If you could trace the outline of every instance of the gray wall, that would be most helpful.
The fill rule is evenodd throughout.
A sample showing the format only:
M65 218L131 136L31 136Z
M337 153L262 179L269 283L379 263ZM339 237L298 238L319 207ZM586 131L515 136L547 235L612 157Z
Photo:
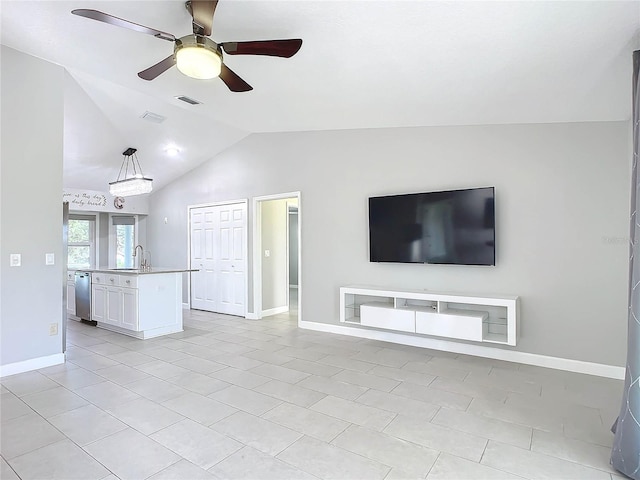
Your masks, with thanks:
M96 213L99 224L99 233L98 244L99 258L97 266L109 266L109 214L105 212Z
M1 229L0 234L0 333L0 366L62 353L62 337L60 327L58 335L49 336L49 325L57 322L61 327L62 315L63 269L67 261L62 258L62 222L63 97L65 72L61 67L1 46L1 100L2 106L0 200ZM21 253L22 267L9 267L10 253ZM45 266L45 253L55 253L55 266Z
M341 285L362 284L485 294L515 294L522 297L518 351L623 366L626 341L626 318L629 187L629 124L625 122L406 128L372 130L255 134L152 195L148 223L149 247L163 264L184 266L187 262L186 205L301 191L302 292L301 317L304 321L338 324L338 290ZM367 197L376 195L475 187L496 186L497 267L373 264L368 261Z

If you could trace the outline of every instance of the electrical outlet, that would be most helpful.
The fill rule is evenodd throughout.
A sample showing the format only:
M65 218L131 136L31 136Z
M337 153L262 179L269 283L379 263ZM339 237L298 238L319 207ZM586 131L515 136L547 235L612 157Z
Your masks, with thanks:
M55 257L54 253L46 253L45 256L45 264L48 265L54 265L55 263Z
M21 254L10 254L10 266L13 267L17 267L21 266Z
M50 324L49 335L52 336L57 335L58 333L58 324L56 323L52 323Z

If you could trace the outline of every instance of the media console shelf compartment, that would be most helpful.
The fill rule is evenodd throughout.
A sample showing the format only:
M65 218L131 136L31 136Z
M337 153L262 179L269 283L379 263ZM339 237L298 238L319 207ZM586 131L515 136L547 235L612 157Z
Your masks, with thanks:
M471 341L495 343L516 346L516 330L519 301L518 296L484 296L413 290L391 290L378 287L356 286L340 287L340 322L407 333L413 333Z

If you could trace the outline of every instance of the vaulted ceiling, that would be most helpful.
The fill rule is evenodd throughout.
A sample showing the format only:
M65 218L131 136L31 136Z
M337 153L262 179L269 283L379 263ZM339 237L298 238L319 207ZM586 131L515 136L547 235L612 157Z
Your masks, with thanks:
M182 1L1 1L0 6L2 44L64 66L68 73L65 100L64 184L68 187L106 190L108 181L115 180L126 147L136 147L146 175L154 177L157 189L252 133L417 126L600 121L628 120L631 112L631 51L640 48L640 1L434 1L220 0L215 14L212 37L216 42L292 38L303 38L302 49L291 59L253 56L225 56L225 63L255 89L247 93L231 93L220 79L200 81L189 78L173 68L148 83L136 74L171 54L172 44L150 36L70 14L74 8L90 8L180 36L191 33L191 18ZM141 118L148 111L167 118L160 124ZM184 94L203 103L192 106L175 99ZM172 158L164 149L174 143L180 152Z

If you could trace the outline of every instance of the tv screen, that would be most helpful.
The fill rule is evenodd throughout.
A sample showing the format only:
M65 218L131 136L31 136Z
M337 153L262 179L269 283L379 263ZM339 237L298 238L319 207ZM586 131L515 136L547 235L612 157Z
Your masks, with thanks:
M370 262L380 262L476 265L495 265L495 220L494 187L374 197L369 198L369 218Z

